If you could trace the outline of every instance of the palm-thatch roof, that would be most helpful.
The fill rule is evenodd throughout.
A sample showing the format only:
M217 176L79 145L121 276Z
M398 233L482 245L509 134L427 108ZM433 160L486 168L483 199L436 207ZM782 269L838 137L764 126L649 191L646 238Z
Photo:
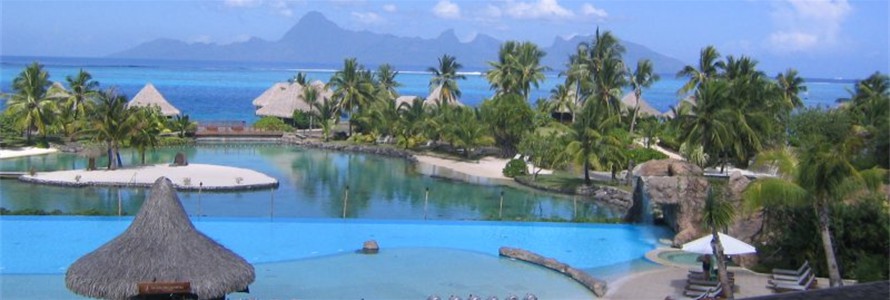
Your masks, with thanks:
M650 105L644 98L640 97L639 102L635 93L632 91L623 96L621 100L624 107L628 109L635 109L639 104L639 113L643 115L656 116L662 115L662 113L657 110Z
M309 112L315 109L303 98L303 89L308 88L296 83L276 83L253 101L254 106L258 107L255 113L259 116L270 116L288 119L292 118L294 110ZM316 101L327 101L333 97L333 91L326 88L323 82L319 81L314 81L308 85L318 91Z
M49 89L47 91L47 95L46 93L47 98L58 99L64 99L69 97L70 95L69 93L62 83L58 82L53 82Z
M162 116L172 116L179 115L180 111L166 100L162 94L157 90L153 84L147 83L132 99L128 104L128 107L136 106L145 107L155 106L160 108Z
M405 95L407 96L401 96L397 97L394 101L396 108L399 108L403 103L407 103L407 105L411 105L415 99L421 98L417 96L409 96Z
M425 105L437 105L443 100L441 97L443 85L439 85L429 94L424 102ZM454 99L450 102L448 104L459 106L465 106L459 99Z
M93 298L127 299L138 295L137 283L164 282L190 282L191 293L201 299L218 298L232 292L242 291L255 280L255 269L242 258L195 229L186 214L170 180L160 176L153 185L150 194L131 224L121 235L77 260L67 269L66 286L75 293Z

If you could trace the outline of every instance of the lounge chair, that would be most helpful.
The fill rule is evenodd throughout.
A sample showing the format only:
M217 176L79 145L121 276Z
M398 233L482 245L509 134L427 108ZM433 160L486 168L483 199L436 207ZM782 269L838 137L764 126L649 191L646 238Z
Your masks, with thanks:
M787 275L775 274L771 275L770 281L784 282L789 283L787 282L801 283L807 280L812 274L812 270L807 269L803 274L799 276L791 275Z
M720 284L720 281L716 279L712 280L695 279L691 278L687 280L687 284L693 285L710 286L716 286ZM730 277L729 284L734 284L734 279Z
M688 289L684 291L684 296L691 297L696 300L709 299L714 299L722 294L722 287L718 285L718 286L705 290L707 291L690 290Z
M805 261L797 270L773 268L772 273L775 275L780 275L800 277L804 275L804 273L805 273L810 270L809 262Z
M779 292L784 291L801 291L808 290L814 287L817 282L814 275L810 275L807 280L803 283L791 282L777 281L779 282L771 282L767 287L775 290Z

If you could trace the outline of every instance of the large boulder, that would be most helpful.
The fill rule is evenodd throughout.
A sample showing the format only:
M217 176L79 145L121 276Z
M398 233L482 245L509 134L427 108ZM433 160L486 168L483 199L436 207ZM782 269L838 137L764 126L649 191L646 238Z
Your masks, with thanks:
M727 185L727 191L726 199L732 204L735 209L736 215L735 221L728 229L728 234L738 239L751 244L760 239L760 235L763 224L762 211L748 212L744 206L742 194L747 187L752 181L737 171L730 174ZM736 262L743 266L750 266L757 264L757 256L752 255L739 256Z
M638 166L634 170L634 176L642 177L653 176L703 176L703 172L701 168L693 164L681 160L673 159L665 159L661 160L654 160L646 162Z

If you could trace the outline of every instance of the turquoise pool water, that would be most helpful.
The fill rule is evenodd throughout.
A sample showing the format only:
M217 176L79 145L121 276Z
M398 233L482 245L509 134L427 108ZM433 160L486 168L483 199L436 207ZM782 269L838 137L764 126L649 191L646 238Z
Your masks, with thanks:
M422 299L434 294L444 298L452 294L466 296L470 293L503 298L510 294L534 293L543 299L572 299L593 297L584 288L560 274L523 263L497 257L498 247L505 246L524 248L589 271L606 272L614 267L639 264L645 253L655 248L659 238L670 236L667 230L659 227L631 225L518 222L374 220L218 218L191 218L198 229L246 259L256 267L258 276L248 297L287 299L295 298L334 299L380 298L385 299ZM52 299L76 297L64 289L64 272L72 262L120 234L132 221L132 217L34 217L0 216L0 296L5 299ZM376 239L381 247L381 254L374 256L355 254L364 240Z
M445 180L418 172L417 168L403 160L370 155L316 150L276 144L201 144L194 146L160 148L146 154L147 163L170 163L178 151L184 153L190 162L248 168L267 174L279 180L278 189L227 193L180 192L180 198L189 215L223 217L338 218L342 216L344 188L349 185L348 218L385 219L494 220L500 215L505 220L601 219L620 217L620 210L590 201L574 201L572 197L507 186L488 184L471 184L463 181ZM30 184L5 179L0 187L0 207L10 210L30 209L68 213L91 211L112 215L117 213L119 203L125 214L133 215L147 196L144 189L84 187L70 188ZM63 170L86 167L87 158L72 154L53 154L0 160L0 171L42 171ZM140 164L137 153L126 151L122 153L126 166ZM504 191L503 211L499 206L500 194ZM428 187L430 192L427 200L425 191ZM192 182L199 182L201 178L192 178Z

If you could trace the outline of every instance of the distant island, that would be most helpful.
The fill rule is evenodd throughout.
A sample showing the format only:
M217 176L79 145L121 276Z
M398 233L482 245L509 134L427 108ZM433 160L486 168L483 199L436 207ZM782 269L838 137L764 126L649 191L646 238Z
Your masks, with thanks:
M113 58L262 62L279 62L325 64L337 65L342 64L344 58L355 57L361 63L372 66L388 63L403 69L423 69L434 64L437 57L447 54L457 57L458 61L468 70L484 70L490 68L487 62L496 60L499 47L503 42L482 33L469 42L460 42L452 30L446 30L436 39L425 39L414 37L400 37L363 31L353 31L345 29L332 22L319 12L309 12L278 41L268 41L254 37L246 41L223 45L202 43L191 43L170 39L159 39L147 42L126 50L108 55ZM626 41L621 42L626 47L625 61L631 65L644 58L652 60L657 73L674 74L687 64L679 60L656 52L642 45ZM562 70L570 54L574 53L579 42L592 42L593 35L579 35L567 40L556 36L551 46L539 45L547 54L541 63L555 70Z

